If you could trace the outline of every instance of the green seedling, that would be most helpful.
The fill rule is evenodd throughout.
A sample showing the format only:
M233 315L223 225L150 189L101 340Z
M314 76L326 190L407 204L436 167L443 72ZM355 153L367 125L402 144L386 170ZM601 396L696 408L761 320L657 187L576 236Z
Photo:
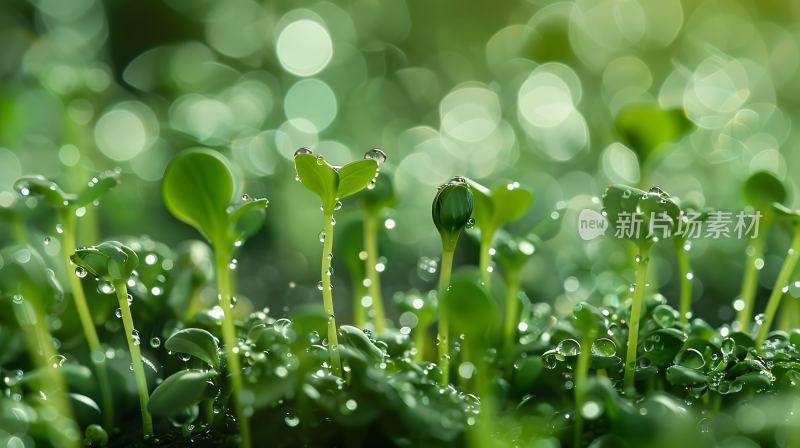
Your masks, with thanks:
M353 317L354 325L359 328L365 328L368 318L368 310L372 305L369 300L374 302L374 298L370 295L370 299L366 298L368 288L363 284L366 277L366 272L364 260L367 258L366 251L358 250L363 246L364 240L364 224L360 222L354 222L347 225L343 231L342 237L338 242L340 246L346 248L341 251L351 277L351 285L353 296Z
M616 129L626 144L638 154L642 166L652 157L656 157L669 152L669 146L662 146L662 144L675 140L684 135L694 127L687 118L684 109L663 110L657 105L637 105L622 110L618 117L616 123Z
M625 366L624 387L626 391L633 387L634 383L636 352L645 283L645 278L651 247L658 241L671 237L676 230L675 223L679 216L679 208L666 192L657 187L652 187L648 193L631 187L611 185L607 188L603 196L603 210L608 219L610 226L619 234L633 240L638 246L636 281L634 287L629 326L628 347ZM638 218L640 222L637 236L636 222Z
M220 416L220 421L224 421L225 412L232 390L229 371L225 365L229 355L221 353L216 338L205 330L192 328L177 332L165 342L164 347L168 350L179 353L183 356L193 356L208 364L209 369L179 371L168 378L155 389L148 404L148 408L152 415L168 417L174 425L182 428L184 437L190 436L188 427L199 415L198 404L206 400L216 400L213 406L214 414Z
M754 302L758 284L759 269L756 264L762 255L767 235L775 216L773 209L773 203L783 203L786 197L786 189L780 181L768 172L757 172L749 177L744 186L743 194L746 202L762 215L758 229L758 235L750 240L753 248L752 252L748 250L742 281L741 296L745 306L737 314L736 320L741 327L741 331L747 332L753 315Z
M480 230L480 250L479 267L484 284L491 290L491 269L490 264L492 257L490 252L495 233L500 226L515 220L522 216L531 204L533 197L532 193L525 189L519 187L519 183L500 182L491 190L477 183L470 180L469 184L474 198L474 209L473 216L475 220L475 224Z
M774 214L779 217L790 218L794 229L791 246L785 259L770 296L763 318L760 323L760 327L755 342L756 349L761 350L763 344L766 339L784 293L788 291L788 281L797 263L798 256L800 256L800 210L791 210L777 202L773 204Z
M535 250L534 239L523 237L512 239L506 232L498 231L494 243L495 249L494 257L504 269L506 282L506 291L505 312L503 330L504 347L507 357L513 355L513 348L516 342L520 321L520 277L519 273L523 265L533 254Z
M680 286L680 295L679 304L680 321L684 323L688 323L691 313L692 291L692 282L693 274L691 270L688 254L691 248L690 232L687 226L689 221L700 223L707 221L709 214L708 210L700 211L691 203L682 204L685 214L680 218L683 222L677 225L682 228L682 233L678 235L674 235L673 238L679 270Z
M57 211L61 222L57 228L57 232L61 238L62 259L68 273L72 269L70 261L70 250L76 247L76 221L78 212L93 203L120 183L120 174L115 171L104 171L90 181L89 186L79 194L66 194L54 183L40 177L28 176L17 179L14 185L15 190L24 196L35 196ZM92 353L101 391L103 402L104 427L108 431L114 427L114 407L108 373L98 335L86 300L86 296L80 278L68 275L73 297L86 340ZM51 239L47 236L43 244L49 245Z
M379 259L378 240L379 219L384 209L392 207L396 201L391 177L385 174L388 178L368 189L361 196L360 201L364 214L363 231L365 255L366 273L369 282L368 291L372 299L372 307L375 311L374 321L375 329L378 333L384 333L386 329L384 309L382 299L381 286L379 273L376 268Z
M109 241L90 248L78 248L69 256L72 263L76 265L75 272L76 277L83 278L89 275L112 282L116 292L132 362L141 408L144 438L149 439L153 434L153 428L152 419L147 409L149 396L144 369L141 361L139 332L135 329L129 306L130 297L127 292L127 285L133 272L139 264L138 256L132 249L115 241Z
M162 196L167 209L178 219L194 227L210 241L215 256L217 275L217 286L224 315L222 322L223 341L229 349L236 347L237 336L231 311L235 303L231 283L229 267L234 247L241 245L246 238L258 231L264 220L264 210L268 203L268 199L254 199L245 194L239 195L229 163L220 153L204 148L192 148L183 151L172 159L165 171L162 183ZM238 356L232 353L228 360L230 366L234 394L238 397L243 389L241 374L241 364ZM239 401L235 400L236 415L243 447L250 447L250 441L248 420Z
M0 270L0 294L11 301L11 312L21 330L27 351L36 370L19 376L16 385L31 384L36 391L54 391L42 396L52 408L39 410L44 412L54 409L58 412L47 429L48 433L54 444L72 447L80 446L77 442L67 438L60 428L70 427L75 419L73 409L70 405L69 394L65 377L66 372L65 357L57 353L51 341L45 317L54 305L63 300L64 292L52 273L47 271L43 260L32 246L11 246L0 251L0 259L5 260ZM5 387L11 382L6 377Z
M374 188L379 167L387 158L382 151L374 149L367 152L364 159L341 167L328 164L321 155L315 156L309 148L301 148L295 152L294 160L298 178L306 188L321 198L324 217L324 228L320 235L320 240L323 244L321 271L321 279L319 287L322 291L325 310L328 314L327 327L332 370L333 376L342 377L339 351L330 280L332 272L331 262L333 237L334 213L341 206L339 200L367 188Z
M438 300L440 312L438 327L438 360L441 364L443 373L442 384L448 384L449 376L449 335L447 314L441 312L444 306L449 288L453 257L458 238L465 227L473 225L474 221L471 217L473 209L473 196L470 188L463 177L455 176L446 184L440 186L432 205L432 218L441 238L443 251L438 290Z

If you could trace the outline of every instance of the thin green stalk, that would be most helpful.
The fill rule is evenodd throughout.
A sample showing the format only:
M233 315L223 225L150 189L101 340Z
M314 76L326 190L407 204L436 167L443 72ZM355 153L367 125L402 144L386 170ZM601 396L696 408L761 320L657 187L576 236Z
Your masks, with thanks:
M220 295L222 308L225 311L222 324L223 342L231 350L227 357L228 370L231 374L233 387L234 409L239 426L239 434L242 438L241 447L250 448L250 438L249 423L238 398L243 388L241 373L241 365L238 355L232 351L237 345L236 331L231 310L231 297L232 297L229 266L230 260L230 248L219 247L215 246L214 250L216 258L217 280L218 291Z
M181 425L183 438L189 438L191 437L191 433L188 429L188 425L184 424L185 425Z
M330 285L331 276L327 274L331 261L328 255L332 254L333 231L332 218L332 214L324 214L324 230L325 234L323 248L321 268L321 278L323 286L322 292L325 310L328 315L328 337L329 343L328 348L331 358L331 370L333 375L342 378L340 357L338 350L338 337ZM373 296L373 304L376 302Z
M795 232L791 247L784 262L771 294L764 314L766 316L760 328L755 341L755 348L760 351L763 343L770 329L775 314L780 304L782 296L784 295L783 286L788 280L796 265L800 250L800 225L796 225Z
M153 435L153 428L152 419L147 408L149 397L145 374L141 359L139 344L140 340L133 337L134 326L127 299L126 279L115 279L113 283L115 288L122 315L126 338L129 348L131 356L133 369L136 381L139 397L141 409L144 435L145 439Z
M504 351L508 357L512 356L519 328L519 324L520 310L519 311L520 300L518 297L520 284L519 275L519 270L511 269L506 269L506 298L505 311L504 334L505 347Z
M737 313L736 321L742 325L740 331L747 333L753 313L755 296L757 291L759 270L756 267L756 261L761 257L766 239L767 231L771 222L771 216L764 214L758 236L753 241L754 250L752 255L747 255L743 276L741 292L741 298L744 303L744 308Z
M373 297L372 307L375 311L375 316L373 320L376 332L380 333L384 333L386 329L385 322L386 321L383 307L379 273L376 268L376 264L379 257L378 252L377 236L378 230L378 221L375 216L367 215L364 220L364 244L367 257L365 261L367 276L370 281L368 288L369 294Z
M800 309L798 309L798 300L782 300L781 303L780 310L777 314L776 329L789 333L790 329L797 327L797 318L800 313Z
M354 278L353 285L353 305L354 325L358 328L364 328L367 321L367 309L362 304L362 300L364 297L367 290L359 278Z
M449 287L454 251L445 249L443 251L438 290L438 303L439 312L438 335L438 358L442 371L442 385L447 385L449 382L449 335L447 318L444 312L444 302Z
M103 350L89 310L80 278L73 274L70 256L76 246L75 237L75 215L69 208L62 216L63 223L62 227L63 233L62 250L73 297L86 340L89 346L97 375L103 403L103 409L104 427L108 433L112 433L114 426L114 414L113 397ZM96 352L101 354L95 358ZM97 359L102 359L98 363Z
M424 360L424 356L425 338L429 322L420 320L415 328L412 332L412 336L414 345L417 351L413 356L413 361L416 363L420 362Z
M691 311L692 289L691 279L687 277L690 272L690 264L687 252L685 248L686 241L686 237L675 237L674 240L676 250L676 254L679 268L680 282L680 304L679 308L680 316L680 322L684 323L688 323L688 319L687 314Z
M639 258L636 276L636 280L631 311L631 315L629 325L629 335L626 359L623 390L627 391L634 386L635 365L638 341L638 334L642 304L642 300L645 286L645 278L650 250L652 243L642 239L639 244L640 248Z
M573 443L575 448L581 448L582 445L583 423L582 407L585 399L585 385L588 374L589 362L591 351L591 347L594 340L593 332L585 331L581 340L581 350L578 356L577 363L575 370L574 381L575 422Z
M485 232L481 228L480 256L479 254L479 268L481 275L482 281L487 290L491 292L491 277L489 269L492 258L490 252L494 231L488 231L489 229Z
M73 411L66 398L69 391L61 371L52 367L49 361L56 353L52 344L50 335L45 325L44 312L34 301L29 301L35 315L29 319L31 323L26 325L21 323L20 327L23 331L23 335L32 361L37 368L45 372L44 377L36 383L46 392L53 393L45 398L58 412L61 416L69 421L77 422L74 416ZM77 441L73 442L66 438L56 424L47 425L51 439L67 446L78 447L81 445Z

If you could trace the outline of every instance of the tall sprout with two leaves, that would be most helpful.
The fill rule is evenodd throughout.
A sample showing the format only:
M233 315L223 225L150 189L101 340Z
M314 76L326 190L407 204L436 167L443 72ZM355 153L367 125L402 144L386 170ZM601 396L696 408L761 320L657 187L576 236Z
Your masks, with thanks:
M500 226L515 220L523 215L532 201L533 196L530 191L520 188L519 183L498 182L491 190L477 183L469 180L470 188L473 194L475 226L480 229L480 251L479 264L482 280L487 289L491 290L491 274L490 264L492 259L491 248L495 233Z
M770 296L755 342L755 348L761 351L763 343L766 339L784 293L788 290L788 285L789 277L793 272L800 256L800 210L791 210L776 202L773 205L773 212L776 216L791 219L791 223L793 228L793 234L791 246L785 259Z
M646 283L646 272L650 257L650 250L656 242L673 236L676 230L676 223L680 213L680 209L667 193L657 187L653 187L647 192L622 185L612 185L607 188L603 196L603 207L610 226L615 230L615 234L632 240L638 247L636 279L634 286L629 327L629 334L624 377L624 390L628 390L634 386L635 367L639 328L642 311L642 300Z
M381 289L380 276L376 266L379 260L378 243L379 218L384 209L391 207L395 204L395 196L390 177L377 184L372 184L359 199L364 213L363 229L366 271L366 276L369 281L368 291L372 299L372 308L375 312L374 321L375 330L379 333L384 333L386 329L385 318ZM355 308L360 304L354 304Z
M768 231L775 217L773 203L782 203L786 197L786 189L780 181L768 172L757 172L750 176L745 183L743 193L746 202L762 215L758 224L757 235L750 235L752 243L748 247L746 252L747 256L743 275L741 291L741 299L744 305L737 313L736 321L740 326L742 332L748 332L753 314L754 302L758 286L759 264L763 251Z
M112 171L105 171L89 182L88 187L79 194L69 194L64 192L54 183L40 177L30 176L19 178L14 185L15 190L24 196L35 196L56 210L61 222L57 228L61 241L62 261L68 272L72 270L70 255L76 246L76 219L81 210L97 201L100 197L120 184L119 173ZM103 401L104 428L110 431L114 426L114 409L110 383L102 349L92 316L87 303L80 277L69 275L70 286L84 334L92 354ZM48 236L44 244L49 244L50 240Z
M234 183L234 177L228 160L216 151L204 148L192 148L183 151L173 158L165 170L162 185L162 198L168 210L178 219L194 227L209 240L214 251L217 274L217 286L224 317L222 323L223 341L230 351L237 346L237 334L231 310L235 306L229 267L231 263L233 249L262 226L264 218L264 210L268 203L267 199L254 199L245 194L238 196L240 190ZM229 353L228 362L233 388L235 411L243 447L250 447L250 442L248 421L238 398L243 389L240 358L234 353Z
M295 151L294 160L298 178L307 189L319 196L322 201L323 219L324 228L320 235L323 245L321 268L321 280L318 287L322 290L324 306L328 317L327 325L332 374L338 377L342 377L337 333L330 281L332 272L331 267L334 219L333 214L340 206L340 199L375 185L379 166L386 158L382 151L373 149L367 152L364 159L340 167L329 165L322 155L315 156L309 148L302 148Z
M473 210L473 194L464 177L456 176L446 184L440 186L432 205L432 218L441 238L443 251L438 290L438 304L440 312L438 326L438 358L442 368L442 384L446 385L449 381L449 332L447 314L441 311L444 309L447 293L450 285L453 257L458 238L464 228L475 222L471 217Z
M149 397L146 379L139 347L140 343L140 336L134 325L130 310L130 302L132 298L127 292L127 286L131 276L139 263L138 255L130 248L116 241L110 241L88 248L79 248L69 257L76 266L76 275L82 278L90 274L98 279L102 278L111 282L115 288L132 362L131 366L135 376L140 402L144 435L145 440L153 435L153 428L152 419L147 409Z

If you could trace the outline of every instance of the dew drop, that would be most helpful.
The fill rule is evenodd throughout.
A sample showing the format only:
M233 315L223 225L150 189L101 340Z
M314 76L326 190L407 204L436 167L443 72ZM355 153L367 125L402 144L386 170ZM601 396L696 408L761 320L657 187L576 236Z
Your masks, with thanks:
M475 221L473 218L469 218L468 223L467 221L466 228L468 229L472 229L475 225Z
M324 242L325 241L325 237L326 235L324 230L318 234L318 238L320 242Z
M329 266L327 271L327 275L330 276L334 273L334 271L332 267L333 266Z
M51 240L49 237L46 237L44 240L44 245L46 246L50 244Z
M317 163L318 165L322 165L324 161L324 157L322 155L318 155L317 158Z
M342 202L338 200L334 207L334 210L337 211L341 209L342 207Z
M139 333L138 330L134 329L131 332L131 337L134 341L134 345L139 345L140 343Z
M625 198L629 198L631 195L631 190L625 190L623 193L622 197Z
M16 304L22 304L23 300L24 299L22 295L16 294L18 295L13 295L13 302Z
M336 221L334 217L331 217L331 225L334 226L336 225Z
M156 348L160 347L161 343L160 339L157 337L152 337L150 343L151 347Z
M318 288L319 290L323 290L323 283L324 282L320 281L318 283Z
M369 183L367 187L370 190L374 189L376 185L376 179L373 178Z
M75 270L75 275L80 278L85 278L87 275L87 270L81 266L77 266Z
M62 232L63 234L63 228L61 224L57 224L56 229L57 233L61 234Z
M630 292L634 292L635 288L635 283L634 283L632 284L631 284L629 288Z
M249 200L249 195L245 194L242 195L242 200L245 201Z
M231 309L235 308L235 307L237 303L237 299L235 297L231 297L230 302L230 307Z
M375 160L379 165L383 164L386 160L386 154L381 150L376 148L368 151L364 154L364 159L371 159Z
M178 353L178 358L185 362L189 361L191 359L191 355L186 353Z
M121 308L117 308L117 311L116 309L115 314L117 318L121 318L122 316Z
M131 294L127 294L127 300L128 306L131 306L133 301L133 298Z
M295 151L294 156L295 157L301 154L306 154L313 155L313 152L307 147L303 147Z
M61 367L66 360L66 359L67 358L62 355L52 355L54 356L50 357L49 362L52 366L53 368L57 368Z
M295 179L296 181L300 181L299 175L297 173Z
M755 318L755 320L757 324L761 325L765 322L766 318L766 315L764 314L758 314Z

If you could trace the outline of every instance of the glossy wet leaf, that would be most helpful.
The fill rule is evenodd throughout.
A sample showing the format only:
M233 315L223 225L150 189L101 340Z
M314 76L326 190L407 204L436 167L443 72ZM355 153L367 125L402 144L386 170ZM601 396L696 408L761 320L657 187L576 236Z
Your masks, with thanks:
M682 345L689 338L686 334L674 328L657 330L646 335L639 344L639 349L646 356L651 359L654 364L661 366L669 364L681 349Z
M182 370L170 376L154 390L150 397L147 408L153 416L167 416L180 412L185 408L207 398L209 394L207 389L213 389L216 393L216 388L209 382L211 375L208 371L190 370ZM211 397L217 396L215 392Z
M344 325L340 327L340 332L342 336L340 343L350 346L373 358L374 360L381 361L383 360L383 352L371 342L363 331L355 327Z
M745 183L743 192L745 200L757 210L761 211L763 214L772 210L773 203L783 203L786 198L786 190L782 182L769 172L760 171L751 175Z
M237 201L239 204L232 205L233 209L229 214L229 219L230 223L233 223L241 218L248 212L255 209L263 209L267 207L269 201L265 198L260 199L255 199L243 201Z
M170 421L173 425L178 426L187 425L195 421L199 415L199 408L197 405L193 404L182 409L176 412L170 414L168 417Z
M744 384L758 391L766 389L770 387L772 383L770 377L764 372L751 372L738 377L738 380Z
M631 187L623 185L611 185L606 190L603 196L603 206L609 225L615 232L615 239L619 234L623 238L636 239L636 226L634 219L639 222L639 239L647 239L651 241L661 240L673 236L677 228L676 221L680 214L680 210L676 203L670 198L669 194L657 187L653 187L647 192Z
M718 385L718 390L721 394L725 394L734 393L741 391L744 385L743 381L739 379L735 379L737 380L729 381L725 380L720 382L719 387Z
M44 306L50 305L63 301L64 291L56 277L48 273L45 262L36 249L31 246L18 245L8 247L0 251L0 255L4 260L4 265L0 271L0 291L9 298L13 295L18 295L22 297L21 303L14 303L13 313L29 322L36 319L34 312L38 313L44 311Z
M677 354L673 362L676 365L693 369L700 369L705 365L705 361L702 354L696 349L691 348L689 349L683 350Z
M173 352L189 354L198 357L216 369L219 369L219 359L217 353L219 349L216 339L211 333L201 329L189 328L177 332L168 339L164 344L164 348Z
M466 343L482 345L488 341L497 323L498 312L496 303L479 281L470 275L458 273L451 276L451 286L444 300L439 300L439 307L440 313L447 313L451 336L464 334Z
M681 366L675 365L667 368L666 375L667 381L676 386L690 386L707 383L708 381L706 376L694 369Z
M531 238L525 237L511 238L508 233L501 229L495 232L495 237L493 241L493 245L495 249L494 259L498 261L505 269L517 270L535 253L535 243Z
M24 196L32 195L42 199L49 205L56 208L75 208L87 206L111 190L119 184L120 175L112 171L106 171L98 175L97 182L92 181L80 194L70 194L66 193L55 183L47 180L39 176L25 176L16 180L14 184L14 189Z
M446 186L437 192L432 205L432 215L434 223L441 237L446 250L453 250L459 235L464 228L468 223L473 211L473 195L469 187L463 184L456 184Z
M367 187L374 178L378 168L378 162L373 159L363 159L344 166L336 170L324 160L310 154L297 154L294 158L295 166L298 177L305 187L321 198L325 214L332 214L337 201L342 198L353 194Z
M671 328L676 320L673 308L667 305L658 305L653 311L653 320L662 328Z
M85 269L94 276L105 279L110 281L130 278L131 274L139 266L139 260L137 254L130 248L116 241L108 241L94 248L85 248L77 249L70 257L71 260L77 267Z
M652 365L652 361L646 357L638 357L634 364L635 371L634 374L634 379L638 381L646 379L652 377L658 373L658 368L654 365Z
M368 187L369 183L374 179L378 168L378 162L373 159L363 159L343 166L338 172L339 182L336 197L340 199L344 198L360 191Z
M605 338L601 338L595 340L592 345L591 350L592 354L607 357L612 356L616 354L616 346L612 340Z

